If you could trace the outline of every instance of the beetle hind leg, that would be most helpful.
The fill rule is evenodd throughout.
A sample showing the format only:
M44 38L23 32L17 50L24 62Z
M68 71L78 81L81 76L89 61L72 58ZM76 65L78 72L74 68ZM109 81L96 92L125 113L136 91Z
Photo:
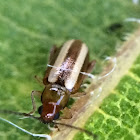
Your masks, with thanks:
M86 95L86 92L76 92L75 94L71 94L70 97L75 98L81 97Z
M38 77L36 74L34 77L38 83L42 86L44 86L42 78Z
M93 61L89 62L87 70L87 73L91 73L96 63L96 60L91 60Z
M61 117L59 118L64 119L71 119L72 118L72 114L69 108L65 107L62 112L63 113Z

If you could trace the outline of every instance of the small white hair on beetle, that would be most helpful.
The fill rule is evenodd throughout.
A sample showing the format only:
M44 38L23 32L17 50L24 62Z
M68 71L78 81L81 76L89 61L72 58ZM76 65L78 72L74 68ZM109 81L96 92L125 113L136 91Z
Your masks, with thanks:
M92 79L95 79L100 80L110 75L115 69L117 65L117 61L116 57L112 58L113 57L107 57L106 56L105 61L112 61L112 62L114 65L110 72L109 72L106 74L97 78L96 76L90 73L82 72L80 72L80 73L89 77ZM47 67L50 67L58 69L62 69L63 70L77 72L73 70L60 67L52 66L54 65L47 64Z
M73 70L60 67L52 66L54 65L47 64L48 67L56 68L57 69L61 69L67 71L69 71L78 72ZM80 72L80 73L89 77L93 79L96 77L93 75L94 74L84 72Z

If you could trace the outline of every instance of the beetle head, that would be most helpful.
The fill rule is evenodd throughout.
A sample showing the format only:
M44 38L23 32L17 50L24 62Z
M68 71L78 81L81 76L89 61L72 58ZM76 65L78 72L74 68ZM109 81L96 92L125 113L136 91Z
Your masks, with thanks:
M38 111L41 116L40 117L41 121L44 123L48 123L53 121L54 120L58 119L59 117L59 113L60 109L59 105L57 105L54 103L46 103L48 104L44 104L38 108Z

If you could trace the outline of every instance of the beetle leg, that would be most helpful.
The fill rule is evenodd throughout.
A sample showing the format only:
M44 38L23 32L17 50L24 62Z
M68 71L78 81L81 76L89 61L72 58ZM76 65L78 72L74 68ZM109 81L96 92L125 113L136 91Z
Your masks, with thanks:
M41 94L43 94L39 91L32 91L31 93L31 97L33 109L32 111L27 114L31 114L30 115L34 114L34 113L36 110L36 106L34 96L40 96L41 99Z
M46 124L48 125L49 130L54 131L59 131L59 129L57 125L51 126L51 124L50 123ZM53 131L52 133L49 134L52 135L53 135Z
M58 49L56 45L55 45L51 48L50 53L48 64L51 65L52 65L51 62L55 57L55 55ZM45 75L43 79L43 84L46 85L48 83L46 82L49 75L49 70L50 72L51 67L48 67L45 73ZM48 66L48 65L47 64L47 66Z
M72 114L69 108L65 107L62 111L63 114L62 115L60 118L63 119L71 119L72 118Z
M80 97L86 95L86 93L84 92L76 92L75 94L71 94L70 97L75 98Z
M87 73L91 73L96 63L96 60L92 60L94 61L89 62L87 70Z
M51 60L54 56L57 51L57 46L55 45L54 44L50 51L49 62L49 64Z
M35 78L41 86L44 86L43 81L41 78L36 75L35 74Z

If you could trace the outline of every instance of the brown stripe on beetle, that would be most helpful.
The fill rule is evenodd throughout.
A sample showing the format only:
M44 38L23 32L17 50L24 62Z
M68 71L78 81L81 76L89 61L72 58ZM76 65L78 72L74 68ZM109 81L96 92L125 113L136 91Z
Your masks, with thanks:
M88 53L88 49L86 45L85 44L81 42L82 43L81 46L80 51L77 58L75 62L75 66L74 64L71 72L69 76L65 81L65 87L71 91L72 91L75 86L75 84L76 84L81 71L83 66Z
M48 82L53 83L55 83L57 80L60 73L60 68L63 62L64 62L65 56L66 56L69 49L74 40L70 40L65 43L63 45L60 49L59 53L56 58L54 55L54 58L51 59L55 59L54 63L52 63L50 64L54 66L54 67L53 69L52 67L48 73L49 74L48 77Z
M79 40L75 40L72 44L68 51L67 55L66 55L64 60L61 66L60 73L60 75L59 75L56 83L61 85L62 86L66 86L64 85L65 83L65 82L69 77L72 72L73 68L78 57L81 50L82 44L83 43ZM65 70L66 69L68 70Z

